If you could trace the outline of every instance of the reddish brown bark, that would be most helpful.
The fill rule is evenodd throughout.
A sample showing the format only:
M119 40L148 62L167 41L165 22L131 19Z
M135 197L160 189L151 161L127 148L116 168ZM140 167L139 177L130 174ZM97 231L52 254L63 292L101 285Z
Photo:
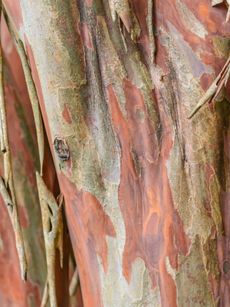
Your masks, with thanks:
M230 305L229 284L229 174L229 119L228 90L213 108L204 107L192 120L187 119L203 92L208 88L225 63L229 52L229 23L225 23L226 9L224 5L212 8L210 0L193 1L179 0L154 1L153 19L149 22L148 0L117 1L114 11L107 1L49 1L45 3L34 3L30 8L24 0L7 1L4 2L24 42L37 91L45 128L56 169L60 190L64 196L66 218L79 273L84 306L216 306L226 306ZM70 150L70 160L62 162L54 150L54 140L57 136L64 139ZM47 162L51 155L47 152L44 168L45 178L51 178L55 182L52 162ZM18 92L25 92L25 83L12 61L9 66L19 81ZM31 175L31 153L26 146L23 151L26 173ZM11 140L13 152L18 156L22 145L15 131ZM25 295L28 284L24 285L17 279L23 293L22 306L26 306ZM30 114L28 118L29 129L35 141L34 129ZM155 29L156 57L153 63L154 44L151 27ZM6 302L13 295L0 288ZM31 114L27 96L22 106ZM33 291L37 303L41 299L37 289ZM35 190L34 174L32 174L32 186ZM5 48L11 44L6 40L3 44ZM16 262L16 251L11 256ZM57 195L52 184L48 186Z

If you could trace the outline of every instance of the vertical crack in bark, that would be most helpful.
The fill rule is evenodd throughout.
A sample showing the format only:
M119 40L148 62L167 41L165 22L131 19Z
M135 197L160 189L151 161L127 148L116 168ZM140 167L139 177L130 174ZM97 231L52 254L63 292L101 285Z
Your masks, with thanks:
M46 254L47 268L47 285L46 283L43 299L42 301L43 303L47 301L47 291L48 293L51 307L57 307L56 289L55 282L55 269L56 253L56 249L60 250L59 251L60 257L60 266L63 267L63 232L62 209L62 203L63 199L60 199L59 206L57 203L52 193L48 189L45 184L41 176L36 172L37 185L38 189L39 198L41 206L42 220Z
M15 236L16 246L18 254L22 279L26 281L27 275L27 264L24 244L22 232L19 220L17 205L16 200L12 165L8 134L7 129L7 121L5 101L4 97L3 74L3 66L2 47L0 42L0 103L1 141L1 150L3 154L4 168L4 181L0 176L0 192L3 199L7 207L10 218L14 232Z

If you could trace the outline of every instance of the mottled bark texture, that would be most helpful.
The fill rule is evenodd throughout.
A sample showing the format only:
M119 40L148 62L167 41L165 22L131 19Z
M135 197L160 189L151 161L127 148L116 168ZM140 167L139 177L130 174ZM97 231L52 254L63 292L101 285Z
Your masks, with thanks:
M230 166L229 93L224 87L210 106L204 105L193 118L187 119L202 96L219 74L229 55L229 36L230 26L226 19L228 1L192 0L4 0L4 4L25 48L39 100L43 121L51 152L46 144L43 178L49 190L56 196L61 192L64 197L64 209L79 275L84 306L88 307L165 306L230 306ZM29 268L29 279L27 283L20 282L18 263L9 219L5 208L1 205L0 276L0 306L39 306L46 277L45 256L40 213L35 176L39 161L33 118L19 61L3 23L2 36L6 67L5 89L7 102L10 142L14 156L15 180ZM67 306L68 302L62 300L65 296L68 270L67 264L62 271L57 267L56 283L63 293L58 299L58 306ZM71 248L69 242L65 247L64 259L67 263ZM52 164L51 153L55 165L56 175ZM66 242L69 236L65 233Z

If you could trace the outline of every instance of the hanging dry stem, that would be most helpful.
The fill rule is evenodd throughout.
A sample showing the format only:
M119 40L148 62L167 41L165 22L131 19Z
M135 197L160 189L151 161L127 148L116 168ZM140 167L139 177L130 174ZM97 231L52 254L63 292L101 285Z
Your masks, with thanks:
M3 153L4 169L4 179L0 176L0 192L4 202L6 204L11 221L15 236L16 246L18 254L20 265L22 279L26 281L27 271L27 263L25 253L25 249L24 244L21 227L20 225L16 201L13 173L11 157L11 152L10 152L8 135L7 128L7 122L5 101L4 97L3 74L3 66L2 47L0 42L0 121L1 137L0 135L1 152Z
M22 67L23 69L29 95L32 107L34 118L37 137L40 165L40 174L42 175L43 162L44 158L44 136L42 119L40 110L38 97L35 85L32 76L31 70L28 61L24 45L19 36L5 8L3 6L3 12L7 25L12 37L14 40L17 51L21 60Z
M41 208L43 228L43 232L44 236L46 253L47 269L47 284L49 296L50 303L51 307L56 307L57 305L56 293L55 284L55 269L56 249L58 249L60 254L60 262L61 268L63 265L63 236L62 209L62 204L58 205L53 195L47 188L41 176L40 176L38 172L36 174L38 190L39 197Z
M230 55L229 57L220 73L219 74L213 82L209 88L199 101L195 108L194 109L191 113L188 118L192 118L202 106L206 103L210 101L215 101L215 100L224 86L226 86L228 80L230 75Z

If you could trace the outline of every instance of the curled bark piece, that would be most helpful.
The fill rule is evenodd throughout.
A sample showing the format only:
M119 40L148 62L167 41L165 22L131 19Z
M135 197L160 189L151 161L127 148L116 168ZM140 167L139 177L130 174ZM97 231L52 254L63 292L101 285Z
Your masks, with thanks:
M226 84L229 78L230 74L230 55L229 57L220 73L219 74L211 85L206 92L199 101L195 108L194 109L191 113L188 118L191 119L204 104L215 99L219 94L222 89Z
M27 274L27 264L24 244L21 227L19 221L17 206L16 201L14 184L12 167L11 156L9 145L8 135L7 128L6 109L4 96L3 77L3 70L2 47L0 42L0 111L1 145L1 152L3 153L4 171L4 180L0 177L0 192L4 201L7 206L12 225L14 232L16 244L17 251L19 259L22 280L26 280Z
M130 33L131 39L135 41L139 37L140 33L140 27L137 19L131 8L128 0L109 0L110 10L111 8L111 14L114 21L116 20L116 13L124 25L128 33Z
M40 165L40 174L42 175L43 162L44 158L44 136L42 119L40 110L38 97L35 85L32 76L31 70L28 61L26 53L23 42L21 40L13 24L10 19L9 15L8 15L6 10L3 6L3 12L8 28L15 43L16 48L20 58L23 70L31 103L34 117L38 145Z
M228 9L226 18L226 22L228 22L230 18L230 0L226 0L226 5L227 3ZM224 0L212 0L212 6L215 6L224 2Z
M77 268L76 268L72 277L69 287L69 295L72 296L75 294L79 281L78 271Z
M47 284L49 296L50 303L51 307L57 307L57 303L55 281L55 267L56 253L56 249L58 249L60 254L60 264L62 268L63 256L63 243L63 227L61 209L62 211L62 204L58 205L52 193L48 189L45 184L41 176L36 171L36 176L37 182L38 192L41 208L43 231L45 243L46 256L47 268Z
M214 6L220 4L224 2L224 0L212 0L212 6Z

